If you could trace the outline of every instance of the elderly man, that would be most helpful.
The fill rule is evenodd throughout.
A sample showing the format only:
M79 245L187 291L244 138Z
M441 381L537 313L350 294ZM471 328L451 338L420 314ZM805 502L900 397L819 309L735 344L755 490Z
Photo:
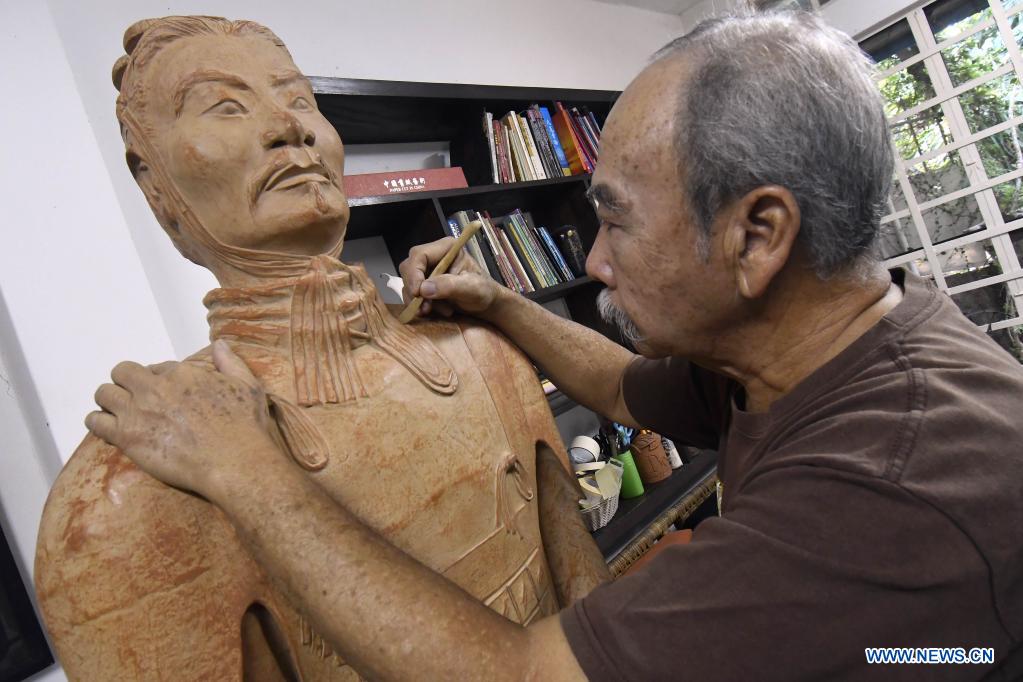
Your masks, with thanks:
M561 614L522 628L495 615L370 532L281 457L256 416L247 417L230 451L194 447L212 441L206 424L164 413L156 396L189 382L192 401L234 404L249 370L221 346L214 351L219 372L183 378L173 371L131 381L132 402L88 417L89 427L159 478L200 493L221 507L241 532L254 556L300 600L322 633L364 676L383 679L904 679L919 676L913 666L867 666L865 646L993 647L995 664L928 666L933 679L978 679L996 669L1009 680L1023 634L1023 459L1020 455L1023 369L963 317L948 300L912 274L884 271L873 255L880 211L889 190L892 161L884 115L865 60L850 40L807 15L782 14L713 20L666 47L623 93L606 124L591 194L602 225L586 265L591 276L607 284L601 305L634 342L640 357L503 289L463 264L454 274L423 281L447 243L420 246L401 267L409 293L429 298L434 313L459 311L491 321L534 358L566 393L622 423L646 426L696 445L719 447L724 513L699 526L690 545L669 547L635 575L599 587ZM140 435L155 427L183 446L156 451Z

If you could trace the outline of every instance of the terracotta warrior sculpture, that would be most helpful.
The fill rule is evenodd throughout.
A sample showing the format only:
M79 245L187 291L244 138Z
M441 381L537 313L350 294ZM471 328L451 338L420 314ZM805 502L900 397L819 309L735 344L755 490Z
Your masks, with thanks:
M136 23L125 33L125 55L114 66L117 107L129 167L161 224L184 256L212 270L222 286L206 296L211 340L224 338L264 384L280 448L339 502L400 548L514 621L525 623L552 613L601 579L591 564L577 560L581 525L569 509L553 515L544 505L545 477L565 461L565 453L535 374L524 356L490 328L472 320L420 321L406 326L383 304L363 267L339 262L349 212L341 181L345 153L337 133L318 111L309 85L276 35L258 24L205 17L173 17ZM161 484L134 467L118 450L89 435L71 458L51 492L42 521L36 564L36 584L45 620L68 676L81 680L328 680L357 678L247 553L224 514L201 498ZM187 361L211 366L208 348Z

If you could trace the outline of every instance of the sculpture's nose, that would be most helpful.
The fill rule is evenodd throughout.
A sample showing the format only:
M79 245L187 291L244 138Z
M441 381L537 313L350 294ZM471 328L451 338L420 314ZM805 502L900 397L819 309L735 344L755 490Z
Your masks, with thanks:
M263 135L263 143L266 148L274 148L288 145L297 146L305 145L312 146L315 142L315 133L303 125L300 119L289 111L278 109L271 114L269 127Z

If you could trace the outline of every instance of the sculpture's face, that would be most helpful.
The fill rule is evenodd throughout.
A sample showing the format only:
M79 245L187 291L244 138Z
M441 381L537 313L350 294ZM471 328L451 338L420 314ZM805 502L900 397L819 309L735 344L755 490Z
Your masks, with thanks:
M233 246L311 255L326 252L343 234L350 214L341 181L344 164L344 148L334 127L319 113L308 81L303 77L285 52L264 38L253 36L198 36L180 39L160 51L146 70L146 119L155 132L153 143L184 200L206 229L219 241Z

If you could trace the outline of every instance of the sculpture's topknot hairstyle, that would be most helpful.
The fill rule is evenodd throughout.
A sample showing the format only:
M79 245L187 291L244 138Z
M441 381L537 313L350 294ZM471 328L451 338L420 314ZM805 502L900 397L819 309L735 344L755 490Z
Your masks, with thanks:
M156 54L165 47L179 39L193 36L212 35L259 36L271 42L290 56L283 42L271 31L263 25L249 21L232 21L221 17L201 16L170 16L161 18L141 20L131 25L124 33L123 44L125 52L115 63L112 70L112 80L119 93L117 100L118 119L122 120L122 111L142 112L145 107L145 95L142 75Z

